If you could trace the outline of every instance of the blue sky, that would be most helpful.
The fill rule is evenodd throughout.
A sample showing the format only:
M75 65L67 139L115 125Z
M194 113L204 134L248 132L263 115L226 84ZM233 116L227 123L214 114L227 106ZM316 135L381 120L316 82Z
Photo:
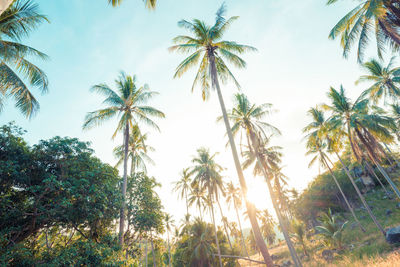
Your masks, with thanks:
M85 114L101 107L102 98L88 91L92 85L105 82L112 86L120 70L137 75L140 84L148 83L151 89L160 93L151 104L165 112L167 118L159 122L161 134L149 129L149 143L157 150L151 155L157 166L149 166L149 173L157 178L163 185L159 192L166 210L176 216L176 222L185 212L184 204L171 195L171 182L177 180L182 169L191 165L191 160L197 148L204 146L219 152L217 159L227 169L225 173L226 179L238 182L233 166L230 151L225 148L224 126L215 122L220 111L215 93L206 104L201 99L199 91L190 92L194 74L191 70L182 78L178 80L172 78L176 66L184 59L183 55L169 53L167 49L176 35L186 33L176 25L180 19L200 18L212 24L216 11L223 1L217 0L160 0L156 11L145 10L141 0L125 0L120 8L111 8L105 0L55 0L36 0L43 14L47 15L52 23L43 25L24 42L48 54L51 59L47 62L36 62L47 72L50 82L50 92L42 96L33 89L41 104L40 113L31 120L25 120L14 107L11 98L0 116L0 125L13 120L28 131L26 138L31 143L57 135L76 137L92 143L98 157L113 165L116 161L112 155L112 148L121 143L121 135L112 142L111 137L116 125L116 120L105 123L102 127L83 132L81 128ZM351 97L357 97L363 88L353 85L361 73L353 54L348 61L342 58L338 41L327 40L329 30L355 3L351 1L343 1L328 8L322 0L255 0L249 1L227 0L228 15L239 15L240 19L234 23L224 38L257 47L259 52L242 56L249 65L243 70L232 69L244 92L254 103L272 103L277 111L268 121L282 130L282 136L274 138L273 144L282 146L285 155L283 161L284 171L290 179L289 186L302 190L319 170L306 168L310 159L304 156L305 152L301 129L307 124L306 112L310 107L325 101L329 86L339 87L342 82ZM270 207L266 186L246 172L246 176L259 207ZM223 92L227 106L231 106L232 95L237 91L231 84L223 85Z

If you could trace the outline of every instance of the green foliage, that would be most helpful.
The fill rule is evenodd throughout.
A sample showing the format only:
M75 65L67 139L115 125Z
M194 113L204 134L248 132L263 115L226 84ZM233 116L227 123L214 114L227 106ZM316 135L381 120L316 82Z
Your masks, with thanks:
M337 216L332 214L332 211L329 209L327 213L323 213L318 221L322 224L320 226L316 226L315 228L317 232L320 236L325 246L332 248L337 248L342 249L343 234L343 230L348 221L343 223L339 222Z
M23 139L23 131L12 123L0 128L0 201L0 231L2 238L0 243L1 261L11 265L32 265L36 262L42 261L50 263L57 259L64 261L66 265L75 265L81 262L103 262L114 255L118 249L110 245L113 241L112 233L115 220L118 216L121 198L118 188L120 179L117 170L95 158L88 143L81 142L77 139L56 137L49 140L42 140L37 145L29 146Z

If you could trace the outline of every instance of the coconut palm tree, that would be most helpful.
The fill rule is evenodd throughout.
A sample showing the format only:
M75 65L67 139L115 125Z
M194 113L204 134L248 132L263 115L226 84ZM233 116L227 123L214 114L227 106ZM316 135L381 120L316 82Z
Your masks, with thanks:
M164 118L165 114L151 106L144 105L158 93L151 91L147 85L140 87L137 86L136 77L127 75L121 71L119 78L115 80L116 92L104 83L93 86L91 90L107 97L103 102L107 107L103 109L96 110L87 114L82 128L86 130L100 125L104 122L114 117L119 116L119 121L116 130L113 135L114 139L118 132L123 132L124 157L122 190L123 200L121 208L120 221L119 244L123 246L123 238L125 219L125 203L127 184L127 165L129 149L129 137L130 130L135 125L139 125L139 121L149 126L159 130L158 126L150 117L160 118Z
M218 192L223 186L222 175L221 177L220 173L223 169L220 165L215 162L215 158L216 154L211 155L208 149L202 148L197 150L198 156L192 159L192 161L195 165L192 170L194 177L194 181L198 186L207 189L208 198L207 200L212 218L212 222L214 226L215 235L215 239L217 247L219 262L220 267L222 267L222 261L220 248L218 239L217 230L215 219L213 203L214 198L217 199Z
M147 152L156 150L152 147L147 145L145 142L147 139L147 134L142 135L138 126L139 125L134 125L130 131L129 142L129 146L128 159L131 158L131 170L130 174L133 175L136 170L142 171L146 173L147 171L146 163L150 163L150 164L154 165L154 161L148 156ZM116 167L119 167L123 163L124 159L124 147L125 146L121 145L116 147L113 151L114 155L118 160Z
M317 108L311 108L308 112L308 116L312 118L312 122L306 126L302 131L307 134L305 138L307 141L306 146L308 151L307 151L306 155L310 155L315 154L315 155L310 162L309 168L317 162L319 162L319 165L324 168L328 168L329 171L343 198L350 212L362 231L365 232L364 228L359 221L354 211L342 189L339 183L328 162L332 162L324 151L327 147L327 143L323 141L320 137L325 130L326 132L327 122L323 112Z
M166 230L167 230L167 237L168 255L168 266L171 267L171 252L170 245L169 234L175 221L173 219L171 215L167 213L164 218Z
M324 105L324 108L332 111L333 113L331 120L335 126L334 128L346 133L354 156L360 163L364 158L364 152L368 157L377 167L380 172L391 186L396 195L400 198L400 191L380 164L381 158L385 156L382 153L382 148L379 143L378 140L390 143L393 139L390 130L395 128L395 124L392 118L381 114L377 112L369 113L369 103L368 99L359 98L353 103L347 98L343 87L341 86L340 92L331 87L328 96L331 101L331 105ZM359 144L362 144L365 151L362 150Z
M206 190L205 188L200 186L196 183L193 183L192 181L191 188L188 200L188 206L190 207L194 204L196 205L199 211L201 220L203 220L202 209L203 211L206 203L206 201L207 199L205 195L206 195Z
M362 64L363 67L367 73L359 78L356 82L356 84L363 82L373 82L372 86L365 90L363 94L365 96L369 96L375 103L382 98L386 99L397 100L400 96L400 68L393 68L393 62L394 58L391 58L387 66L385 68L380 61L373 59L369 61Z
M239 207L240 209L242 205L242 197L241 193L240 188L235 187L233 183L229 182L227 185L226 190L226 202L228 203L228 207L231 207L232 203L235 210L237 218L240 231L241 238L242 244L243 249L246 254L246 255L249 259L249 257L248 251L245 244L245 240L238 211Z
M43 22L48 21L47 17L39 13L38 6L31 1L18 0L0 14L0 57L1 61L0 66L0 113L4 105L4 100L9 97L15 98L16 103L15 105L25 117L31 118L36 114L40 107L38 102L28 87L36 88L42 93L48 92L48 79L44 71L30 61L29 60L30 56L41 60L49 59L47 55L29 46L20 43L21 39L28 36L34 30ZM4 5L6 6L11 3L8 2Z
M188 192L190 192L191 188L191 181L192 183L191 177L191 173L189 168L184 168L181 173L181 177L179 181L174 182L174 186L175 185L173 189L174 192L178 192L178 197L181 199L185 198L187 213L185 214L189 214L188 207L189 209L188 196Z
M276 235L274 228L276 224L272 216L269 212L269 211L265 209L266 210L261 211L259 219L260 219L261 223L261 229L264 237L268 242L271 246L275 241Z
M240 68L244 68L247 63L236 54L241 54L247 51L255 51L256 49L250 46L239 44L235 42L222 40L223 35L229 27L238 17L225 18L225 7L223 4L217 12L215 23L211 26L200 20L196 19L191 22L182 19L177 25L187 29L195 36L180 35L173 39L177 45L170 47L170 51L176 51L190 54L177 68L174 77L181 77L186 71L200 62L199 67L192 87L192 91L198 84L201 88L203 101L209 98L210 92L210 85L216 89L232 153L241 188L245 196L247 192L247 186L240 163L234 139L233 139L219 82L225 82L230 79L239 87L238 83L225 62L226 61ZM268 267L273 266L273 263L261 234L258 223L255 217L254 210L250 210L250 221L256 237L257 246L258 246ZM246 200L246 209L252 209L252 205Z
M145 4L146 8L153 10L156 8L157 0L143 0L143 1ZM124 0L108 0L109 5L110 4L112 4L113 7L119 6L123 1Z
M271 170L275 168L276 159L271 160L269 157L266 157L264 144L268 138L267 134L272 132L279 134L279 130L275 127L262 120L271 113L271 105L269 104L256 105L251 103L244 94L236 94L234 100L234 108L228 113L228 117L232 122L232 132L234 136L241 131L245 133L249 150L247 154L249 157L245 160L244 167L248 166L252 159L256 161L259 169L263 175L269 188L270 196L275 210L277 214L279 223L280 225L293 260L296 266L302 266L294 247L290 239L289 234L277 202L271 183Z
M357 44L357 57L359 62L362 62L363 56L371 37L375 37L377 46L377 52L380 58L384 49L384 45L388 44L393 47L398 47L400 43L399 25L394 24L391 18L391 3L395 1L379 0L364 0L348 13L334 26L329 35L329 39L334 39L340 35L341 39L341 45L343 49L343 56L347 57L352 45ZM337 2L337 0L328 0L328 5Z

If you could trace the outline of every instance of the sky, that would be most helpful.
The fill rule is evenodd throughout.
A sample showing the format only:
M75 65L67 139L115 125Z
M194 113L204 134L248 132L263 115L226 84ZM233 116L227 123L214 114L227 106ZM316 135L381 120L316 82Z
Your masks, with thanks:
M102 97L89 91L91 86L104 82L112 86L120 71L137 75L139 85L147 83L151 89L160 93L148 103L166 113L166 119L157 120L161 132L143 127L149 136L148 143L157 150L150 155L157 165L148 167L149 173L163 185L158 190L166 212L173 214L177 223L184 216L186 206L172 192L172 182L179 179L181 170L192 165L191 161L199 147L208 147L212 153L217 152L216 160L227 169L223 173L226 181L238 182L230 150L225 147L227 140L222 123L216 123L216 119L221 113L216 93L212 92L209 102L202 102L199 87L192 93L191 88L195 73L193 69L179 79L173 79L174 70L186 55L168 52L174 36L188 33L176 25L179 20L198 18L213 24L216 11L223 1L215 0L160 0L156 11L145 10L141 0L124 0L120 8L113 8L104 0L36 0L42 13L47 15L51 23L44 24L23 42L49 55L51 60L44 62L34 61L47 73L50 83L49 93L41 96L37 90L32 90L41 105L40 111L31 121L24 118L14 106L11 98L0 116L0 125L13 121L28 131L25 137L30 144L57 136L77 137L84 141L90 141L97 157L113 166L117 162L112 153L113 148L122 143L122 136L111 139L117 123L117 119L109 121L100 127L87 131L82 130L83 121L86 113L101 108ZM331 85L336 88L343 84L349 96L356 98L364 88L353 84L362 72L353 52L349 59L342 59L339 40L333 41L328 39L329 30L355 5L354 1L343 1L331 6L326 6L323 0L255 0L249 1L227 0L228 16L241 16L226 33L225 39L256 47L258 52L242 55L248 65L245 70L231 69L249 100L257 104L271 103L276 112L266 119L281 130L282 135L273 139L272 144L283 146L283 171L289 178L289 186L302 191L319 171L316 167L308 169L310 158L305 156L302 128L310 121L306 114L308 109L327 100L326 93ZM261 178L254 178L250 172L245 172L251 198L259 209L267 208L273 213L269 199L267 187ZM232 105L232 96L239 91L231 84L222 85L223 94L228 110ZM228 218L234 218L233 212L227 211ZM196 215L196 211L192 207L191 214Z

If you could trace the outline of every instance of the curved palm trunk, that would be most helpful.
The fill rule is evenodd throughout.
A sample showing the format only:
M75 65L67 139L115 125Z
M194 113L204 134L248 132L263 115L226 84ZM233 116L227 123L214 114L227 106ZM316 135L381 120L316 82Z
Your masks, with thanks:
M374 176L384 190L386 195L390 194L389 193L388 191L380 179L375 172L370 164L366 161L365 160L365 165L369 172L374 175Z
M233 250L233 249L230 239L228 231L224 220L223 222L225 233L227 237L228 242L231 249L232 252ZM220 211L222 219L224 217L223 214L223 212L219 201L217 198L217 201Z
M185 195L186 207L187 211L186 215L189 215L188 208L189 207L188 203L187 190L185 190Z
M396 158L393 154L389 147L388 147L386 143L383 143L385 147L391 155L391 156L396 163L396 164L400 169L400 164Z
M242 228L240 219L238 211L235 200L234 202L234 205L235 209L238 222L240 230L241 236L242 244L244 251L246 254L247 258L250 258L247 250L244 237Z
M343 191L337 179L332 170L326 161L324 157L323 160L325 164L328 168L332 177L336 184L341 194L345 201L345 202L353 217L359 226L362 231L362 232L366 232L365 228L362 226L357 217L355 213Z
M218 80L217 73L213 51L208 51L208 55L210 63L210 71L211 75L212 83L217 92L220 105L230 145L235 166L238 176L241 188L242 195L245 198L247 193L247 187L246 183L240 163L233 136L227 114L224 102ZM266 246L265 242L262 237L257 220L256 219L254 207L245 199L246 206L249 217L255 237L256 243L263 257L265 264L269 267L273 267L274 265L271 257Z
M119 237L119 245L123 247L124 239L124 235L125 213L125 209L126 203L125 203L127 187L127 164L128 158L129 138L129 125L130 124L126 123L124 134L124 166L123 175L122 194L122 198L123 196L122 203L120 213Z
M217 246L217 250L219 259L219 263L220 267L224 266L222 264L222 262L221 253L219 243L217 232L217 229L215 221L214 212L212 201L211 192L212 192L210 188L209 189L209 199L210 207L212 218L212 222L214 226L215 236L215 241Z
M150 232L151 244L152 253L153 261L153 267L156 267L156 260L153 241L152 234L152 232Z
M168 254L169 257L168 262L168 266L171 267L171 252L170 247L169 236L169 232L167 229L167 236Z
M362 143L366 148L367 153L369 157L372 161L377 167L380 172L385 178L390 185L397 196L400 200L400 192L397 187L386 172L379 163L372 149L369 145L368 143L362 135L360 131L356 128L355 130L356 130L357 135L360 139Z
M385 237L386 236L386 232L385 231L381 225L377 220L375 216L372 212L369 206L362 195L358 187L355 183L349 171L345 165L344 164L341 158L337 152L335 150L335 153L342 165L342 166L356 191L362 203L366 209L369 215L377 227L382 233Z
M280 226L282 231L290 253L293 261L296 267L301 267L302 265L300 261L294 246L290 238L286 223L284 221L283 217L279 208L277 200L275 197L271 182L268 175L266 171L268 167L265 165L265 161L261 160L259 153L257 151L258 143L254 132L250 130L249 133L253 152L256 156L258 166L262 171L269 189L270 196L275 210L277 215Z

